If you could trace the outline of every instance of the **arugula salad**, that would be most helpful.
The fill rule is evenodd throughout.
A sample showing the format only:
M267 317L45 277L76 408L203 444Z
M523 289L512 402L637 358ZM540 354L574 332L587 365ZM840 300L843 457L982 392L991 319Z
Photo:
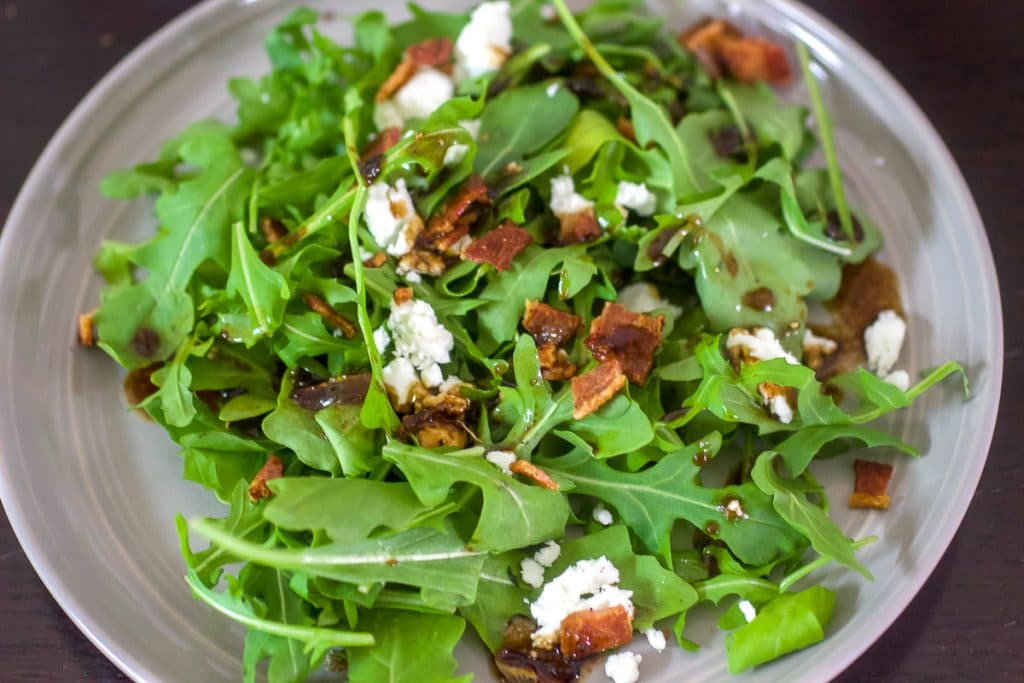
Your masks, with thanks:
M224 519L177 520L189 586L196 599L248 628L242 658L245 680L300 681L324 666L355 683L460 681L452 648L470 631L493 653L495 675L514 682L572 681L596 665L617 683L637 681L647 659L671 648L694 649L685 621L695 606L717 605L730 671L741 672L824 639L836 597L813 572L833 561L871 578L855 552L874 538L849 539L833 521L813 463L861 446L917 450L870 424L961 368L950 361L912 381L898 360L906 329L894 274L871 257L883 244L879 228L848 205L830 125L805 49L710 18L679 33L632 0L599 0L573 15L562 0L488 1L463 14L409 7L413 18L393 25L377 10L351 18L355 44L342 46L322 33L317 12L297 9L265 38L271 73L229 81L237 122L199 121L164 144L156 160L110 174L101 189L114 199L156 195L157 234L138 244L104 241L94 261L106 283L97 309L80 317L78 335L128 369L127 396L181 446L185 478L203 485L230 507ZM889 465L858 459L852 507L887 508ZM779 95L804 82L811 107L784 103ZM825 167L807 163L820 148Z

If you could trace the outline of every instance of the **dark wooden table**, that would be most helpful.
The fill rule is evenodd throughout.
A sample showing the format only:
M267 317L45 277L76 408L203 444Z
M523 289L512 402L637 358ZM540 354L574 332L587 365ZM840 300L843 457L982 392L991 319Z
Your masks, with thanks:
M1020 34L1024 8L1015 0L810 0L812 5L862 43L906 86L938 128L967 177L985 221L1000 274L1006 329L1006 369L999 421L985 473L963 525L938 568L901 618L839 679L845 681L1024 681L1024 643L1019 622L1024 604L1024 463L1015 442L1024 436L1019 416L1024 409L1024 364L1024 268L1018 260L1024 252L1024 134L1024 41ZM57 126L92 85L142 39L194 3L187 0L0 0L0 213L0 223L6 218L22 181ZM4 517L0 512L0 681L120 680L126 678L81 635L48 594L27 561Z

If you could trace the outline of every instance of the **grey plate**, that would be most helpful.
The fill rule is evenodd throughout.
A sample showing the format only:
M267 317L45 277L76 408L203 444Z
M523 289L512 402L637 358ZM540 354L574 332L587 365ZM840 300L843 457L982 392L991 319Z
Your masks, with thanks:
M231 681L240 679L241 631L192 600L183 581L173 515L220 514L219 506L194 485L182 481L177 451L161 430L127 413L121 400L120 374L103 354L74 348L74 316L94 305L100 285L89 264L100 238L137 239L154 229L149 203L120 204L101 199L96 186L107 171L155 156L160 141L198 117L231 115L224 79L232 75L257 75L268 68L261 52L262 35L294 4L280 0L209 0L171 23L127 57L86 97L51 141L23 188L0 240L0 314L8 339L0 365L4 398L0 413L0 497L22 545L44 583L75 623L114 663L137 681ZM980 477L994 426L1002 373L1002 325L996 276L985 233L967 186L935 130L896 82L859 46L816 14L788 0L724 2L687 2L689 18L703 10L732 13L808 42L822 67L823 88L836 122L841 158L860 205L882 225L888 239L884 257L897 268L910 318L909 341L901 363L914 372L954 358L969 367L975 397L965 405L951 381L890 420L889 426L923 450L919 462L878 451L872 456L897 462L892 488L895 505L888 513L852 512L842 503L851 488L848 459L816 468L834 498L836 519L850 536L880 535L861 555L878 580L871 584L847 572L825 570L820 577L840 593L835 618L825 643L742 677L749 681L821 681L840 673L894 621L928 577L956 531ZM696 655L677 651L657 656L641 644L643 680L650 682L727 680L721 644L707 615L689 624L689 636L708 646ZM402 16L406 10L392 0L345 2L306 3L350 13L372 6ZM491 677L478 645L469 641L460 647L465 668ZM676 26L684 23L675 3L654 3ZM345 24L334 20L329 30L345 40Z

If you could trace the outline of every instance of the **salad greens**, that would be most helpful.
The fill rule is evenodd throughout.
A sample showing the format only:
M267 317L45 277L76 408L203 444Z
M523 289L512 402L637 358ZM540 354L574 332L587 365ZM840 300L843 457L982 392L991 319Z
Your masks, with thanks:
M412 19L392 26L375 10L352 18L355 45L341 46L321 32L314 10L297 9L266 37L270 74L228 82L237 106L237 123L198 122L164 144L156 160L108 175L101 190L114 199L156 194L157 234L138 244L103 242L94 263L106 283L92 321L96 344L148 388L137 404L181 446L185 478L206 487L229 506L224 519L177 520L188 583L196 599L248 628L242 660L247 682L264 666L272 683L303 680L326 661L353 681L461 681L451 651L468 626L500 657L510 617L528 613L543 589L527 579L527 562L546 541L557 541L561 553L542 568L549 582L582 560L609 559L631 597L633 630L672 623L679 647L697 647L685 635L685 619L697 605L720 605L730 671L743 671L824 639L837 596L804 580L832 561L872 578L855 551L873 539L851 540L833 521L813 463L860 444L918 454L911 444L868 425L961 368L947 362L910 387L852 364L830 370L808 348L810 310L835 298L854 269L882 245L878 227L848 206L830 124L804 45L795 46L814 111L778 101L774 89L725 57L701 51L744 39L720 21L702 27L722 33L702 47L672 34L634 0L598 0L575 15L561 1L488 2L471 13L443 13L411 5ZM822 352L864 361L863 326ZM805 167L819 141L827 169ZM771 353L738 342L759 335ZM564 322L533 325L538 310Z

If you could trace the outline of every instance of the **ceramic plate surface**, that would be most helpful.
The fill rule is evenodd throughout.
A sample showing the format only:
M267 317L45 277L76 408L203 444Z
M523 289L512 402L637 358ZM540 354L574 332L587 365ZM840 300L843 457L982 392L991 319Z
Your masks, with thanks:
M233 115L225 80L236 75L258 76L269 68L262 52L262 36L295 5L281 0L210 0L175 20L127 57L87 97L58 132L28 178L0 240L0 319L7 339L0 356L0 496L13 527L40 577L75 623L120 668L139 681L240 681L241 629L193 600L185 584L174 526L174 513L221 515L221 506L199 487L181 480L181 459L163 431L124 410L120 373L104 354L74 347L75 316L96 304L100 283L89 263L101 238L139 240L155 228L151 202L117 203L100 197L98 181L113 169L155 157L160 142L197 118ZM746 681L824 681L842 671L895 620L929 575L952 538L974 492L990 445L1002 376L1002 328L998 288L987 239L973 200L947 149L909 97L868 54L822 18L788 0L690 1L684 13L676 3L652 3L676 27L706 12L726 14L808 42L820 67L819 77L837 128L837 144L858 206L876 219L888 237L883 258L897 269L909 318L909 337L901 363L913 373L953 358L968 367L975 396L965 404L950 381L889 420L888 426L925 453L917 462L878 450L872 457L898 462L891 489L895 506L885 514L846 510L851 478L848 458L821 464L814 472L827 483L837 521L849 536L878 535L882 540L862 551L862 559L878 579L870 584L851 572L831 570L820 575L838 594L836 613L824 643L741 677ZM638 643L646 683L727 681L724 652L710 618L688 623L688 635L706 646L697 655L679 651L658 655ZM408 12L395 0L305 2L341 15L377 7L397 19ZM459 647L464 671L479 671L478 681L492 679L480 646L469 639ZM334 38L351 39L343 20L326 25Z

